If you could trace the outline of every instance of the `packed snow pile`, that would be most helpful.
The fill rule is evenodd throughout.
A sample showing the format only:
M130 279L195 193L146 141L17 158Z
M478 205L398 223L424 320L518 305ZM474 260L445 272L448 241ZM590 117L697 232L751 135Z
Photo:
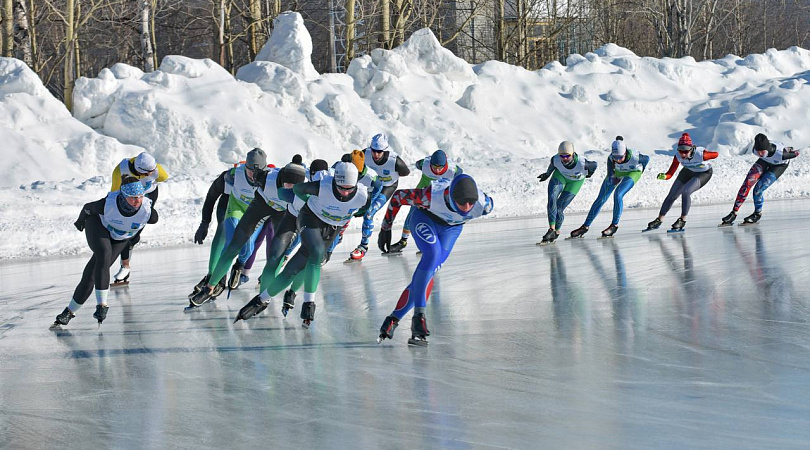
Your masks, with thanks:
M795 47L742 58L731 55L715 61L640 57L612 43L533 72L496 61L471 66L441 46L429 29L416 32L401 46L391 50L377 49L352 61L346 74L316 74L311 63L312 42L298 13L284 13L275 20L274 33L254 62L239 69L235 77L213 61L166 55L157 71L151 73L120 63L75 83L73 116L43 87L36 75L19 60L0 58L0 123L4 139L0 201L9 206L0 209L0 259L86 251L83 236L71 227L82 204L102 197L109 187L111 171L119 160L149 150L172 176L160 189L161 223L144 232L144 245L188 244L199 220L201 201L214 177L256 147L264 148L271 163L282 166L297 152L308 162L317 157L334 162L342 153L367 146L371 136L382 131L389 135L391 148L411 164L441 147L496 199L495 216L545 215L547 185L537 182L561 140L573 141L578 153L601 164L598 173L587 182L567 211L586 211L597 194L611 141L621 133L629 147L654 156L648 171L624 200L627 207L658 207L672 183L655 180L655 174L667 170L679 133L689 131L696 144L720 152L712 182L694 196L695 203L730 202L755 157L749 152L756 132L801 150L810 146L810 51ZM765 195L770 199L809 195L810 164L803 154ZM416 174L401 181L400 187L413 187Z

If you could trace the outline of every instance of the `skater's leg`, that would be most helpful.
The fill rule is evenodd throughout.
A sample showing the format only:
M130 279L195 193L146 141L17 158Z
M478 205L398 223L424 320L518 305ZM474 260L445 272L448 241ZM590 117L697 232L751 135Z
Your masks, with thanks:
M282 274L278 270L285 252L292 247L291 244L297 236L297 218L290 213L286 213L274 226L275 232L274 238L270 244L270 249L267 261L261 274L260 291L266 291L275 278ZM286 264L289 265L292 259Z
M374 225L373 219L375 215L385 204L393 193L393 190L388 189L391 187L387 187L374 197L364 217L362 228L361 244L367 246L373 233ZM389 190L391 191L387 194L386 194Z
M251 237L260 221L266 217L279 213L268 206L266 202L261 199L261 197L257 197L250 205L238 223L233 231L233 236L229 239L227 239L228 228L226 228L226 245L212 273L209 282L209 286L213 287L220 282L230 269L232 263L239 253L241 249ZM232 218L226 218L225 223L227 227L230 219L233 225Z
M682 210L681 219L685 219L691 207L691 195L698 190L707 184L712 175L712 171L710 170L707 172L701 172L685 184L682 193Z
M567 207L576 196L583 182L581 181L572 181L567 184L557 201L557 215L555 219L555 228L559 231L563 225L564 219L564 212Z
M218 261L225 247L226 242L225 231L225 224L219 223L215 232L211 245L208 268L208 275L212 272Z
M549 228L555 228L556 220L558 209L558 199L565 185L559 178L553 176L549 181L548 190L547 217L548 215Z
M771 171L766 171L768 172L763 173L759 180L754 188L753 196L755 207L755 212L760 212L764 205L764 199L763 195L765 190L766 190L777 180L777 176Z
M410 221L412 216L413 210L413 208L409 208L409 211L407 215L404 223L403 228L401 239L405 239L405 240L409 239L411 233L410 228Z
M764 167L758 163L752 164L752 166L746 176L738 192L734 203L733 210L735 213L739 211L753 186L757 184L763 172Z
M266 301L277 295L292 285L293 280L299 276L305 277L304 271L307 267L309 258L308 250L303 244L287 263L282 271L277 275L271 275L271 281L265 282L265 274L268 272L263 272L262 277L260 298Z
M255 229L248 240L243 246L238 256L237 260L244 265L246 261L250 258L254 251L256 241L261 233L262 232L264 223L260 223Z
M671 208L675 200L680 197L684 187L683 183L679 177L673 184L659 211L659 218L663 218L668 212Z
M68 304L68 309L74 313L82 306L93 291L95 283L93 278L96 264L96 256L93 255L84 268L80 282L76 287L69 305Z
M614 195L614 200L612 224L618 226L623 210L623 198L635 184L634 179L628 176L622 178L615 190Z
M348 228L349 222L347 222L341 229L339 233L337 238L333 240L327 252L331 254L337 246L341 240L344 234L346 229Z
M266 238L269 230L272 230L272 223L270 220L266 220L258 232L258 233L253 241L253 249L249 257L245 260L242 274L247 274L251 270L256 258L258 253L261 249L262 245Z
M606 177L602 184L598 195L591 207L584 223L585 226L590 227L593 222L599 213L601 209L616 187L618 183L618 179L614 177Z

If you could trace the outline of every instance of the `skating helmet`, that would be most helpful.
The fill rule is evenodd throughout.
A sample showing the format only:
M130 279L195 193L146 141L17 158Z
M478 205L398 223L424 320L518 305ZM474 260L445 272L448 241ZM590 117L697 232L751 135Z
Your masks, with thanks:
M477 185L473 178L465 173L454 178L449 187L450 195L454 207L459 214L466 215L473 209L471 208L464 212L459 206L462 205L475 204L478 200L478 190Z
M438 148L431 156L430 161L431 171L438 175L442 175L446 171L448 167L446 153L442 150Z
M389 144L387 135L381 133L372 137L371 143L369 147L373 151L384 151L389 148Z
M349 162L339 162L334 167L334 174L332 186L335 197L341 201L347 201L353 197L357 189L358 171L355 165Z
M146 174L150 173L155 170L157 165L154 157L148 153L143 152L135 158L134 165L135 170L141 174Z

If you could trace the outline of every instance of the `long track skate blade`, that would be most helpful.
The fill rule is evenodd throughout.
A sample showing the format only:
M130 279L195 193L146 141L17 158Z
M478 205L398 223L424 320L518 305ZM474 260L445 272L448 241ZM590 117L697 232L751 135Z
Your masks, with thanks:
M741 222L739 225L739 226L744 227L756 225L759 223L757 222Z
M311 325L311 321L307 320L304 320L302 324L302 327L305 329L309 329Z
M408 340L408 344L413 346L422 347L427 347L428 345L428 341L424 339L419 339L411 338Z
M566 240L571 240L584 239L584 235L580 235L582 236L569 236L564 239Z
M362 259L355 259L350 257L342 263L347 264L351 264L359 262L362 262Z
M536 246L545 246L553 244L556 241L542 241L536 243Z
M686 230L684 229L680 229L674 230L676 229L674 229L667 230L667 233L672 234L682 233Z
M386 252L380 254L383 256L390 257L399 256L403 256L403 252L399 251L401 252Z
M380 336L376 339L376 343L379 344L386 338L382 336Z
M720 223L722 224L718 224L718 228L724 228L733 226L733 223Z
M612 239L615 237L611 235L612 236L601 236L597 237L597 240L601 240Z
M58 323L54 323L49 326L49 330L57 331L62 330L62 325Z
M110 288L116 288L125 287L129 285L129 281L123 280L121 281L119 281L110 283Z

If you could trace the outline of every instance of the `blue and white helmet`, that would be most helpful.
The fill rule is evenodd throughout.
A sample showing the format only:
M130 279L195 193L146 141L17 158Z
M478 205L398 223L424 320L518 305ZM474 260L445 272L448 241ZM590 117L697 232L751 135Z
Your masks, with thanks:
M384 151L389 148L389 144L387 135L381 133L372 137L371 143L369 147L373 151Z

